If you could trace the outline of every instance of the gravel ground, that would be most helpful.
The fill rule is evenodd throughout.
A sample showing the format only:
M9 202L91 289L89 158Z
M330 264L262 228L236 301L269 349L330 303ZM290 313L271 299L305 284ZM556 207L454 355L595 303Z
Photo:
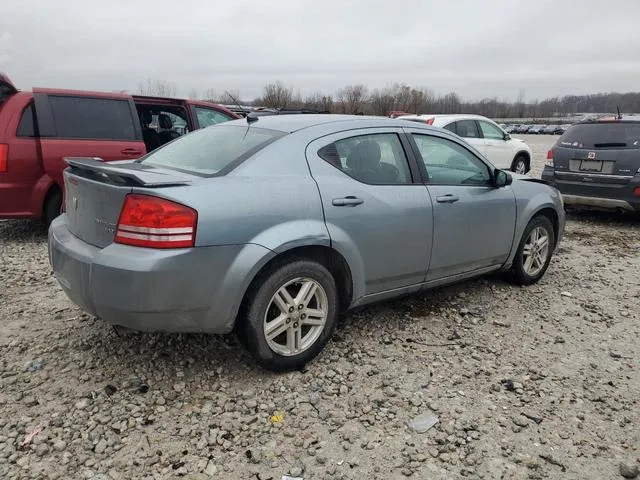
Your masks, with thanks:
M7 221L0 224L0 478L187 479L281 479L284 474L311 479L376 479L415 478L592 479L632 478L640 465L640 382L638 345L640 300L640 223L637 217L575 212L569 216L565 240L541 283L518 289L493 276L368 308L347 316L323 353L303 371L278 376L258 369L232 338L197 335L121 334L79 311L61 292L49 269L44 231L28 222ZM533 173L538 175L554 136L526 137L536 152ZM440 422L422 434L407 425L420 414L436 415Z

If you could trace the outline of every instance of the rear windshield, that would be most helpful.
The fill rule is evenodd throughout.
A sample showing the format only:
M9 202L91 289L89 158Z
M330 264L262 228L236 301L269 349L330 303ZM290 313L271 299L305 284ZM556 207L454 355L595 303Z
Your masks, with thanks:
M571 127L562 135L558 141L558 145L564 147L591 149L603 148L616 149L640 149L640 122L616 122L614 123L606 123L578 124Z
M281 132L248 126L215 125L195 131L176 140L152 152L140 160L141 162L205 176L224 175L242 161L254 154L285 134Z

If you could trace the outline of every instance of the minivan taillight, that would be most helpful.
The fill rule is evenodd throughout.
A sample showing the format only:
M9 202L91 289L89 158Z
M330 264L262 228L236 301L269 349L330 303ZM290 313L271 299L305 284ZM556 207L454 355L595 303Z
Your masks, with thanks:
M0 144L0 173L3 173L8 171L8 147L10 147L6 144Z
M545 165L549 167L554 167L554 159L553 154L554 156L553 149L550 149L547 154L546 161Z
M172 201L154 196L141 194L127 194L116 228L115 243L152 248L180 248L193 247L195 243L197 219L197 212L191 208Z

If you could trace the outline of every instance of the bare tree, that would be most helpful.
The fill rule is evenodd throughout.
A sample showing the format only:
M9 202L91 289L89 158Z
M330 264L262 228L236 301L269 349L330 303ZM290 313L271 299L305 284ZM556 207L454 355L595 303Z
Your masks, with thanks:
M217 97L217 95L214 89L213 88L209 88L204 91L202 98L204 100L211 101L215 101Z
M337 97L342 113L357 114L363 112L366 101L367 103L368 90L366 86L361 84L357 85L353 85L347 86L337 92Z
M166 81L162 80L153 80L149 78L144 82L139 82L139 93L143 95L155 96L164 97L175 97L177 94L177 85L173 82Z
M189 91L188 98L194 100L199 98L198 96L198 92L197 88L191 88Z
M293 98L293 88L285 86L282 82L278 81L278 82L266 85L264 88L262 98L255 101L269 108L285 108L291 105Z

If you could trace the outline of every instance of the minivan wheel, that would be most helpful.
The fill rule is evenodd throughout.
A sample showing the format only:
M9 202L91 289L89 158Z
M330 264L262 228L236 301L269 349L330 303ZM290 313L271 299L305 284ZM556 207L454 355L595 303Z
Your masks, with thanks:
M59 189L55 189L49 194L44 207L43 218L46 228L48 229L51 223L55 218L61 214L62 202L62 194Z
M516 173L525 175L528 171L528 163L526 158L522 155L519 155L514 159L511 170Z
M545 273L549 265L555 243L554 233L552 225L549 219L544 216L540 215L533 218L527 226L524 232L514 259L511 271L513 279L518 285L529 285L537 282Z
M318 355L332 334L337 317L338 301L337 288L334 278L324 266L316 262L300 258L274 268L261 278L249 294L246 316L239 329L240 337L258 363L269 370L284 371L300 368Z

